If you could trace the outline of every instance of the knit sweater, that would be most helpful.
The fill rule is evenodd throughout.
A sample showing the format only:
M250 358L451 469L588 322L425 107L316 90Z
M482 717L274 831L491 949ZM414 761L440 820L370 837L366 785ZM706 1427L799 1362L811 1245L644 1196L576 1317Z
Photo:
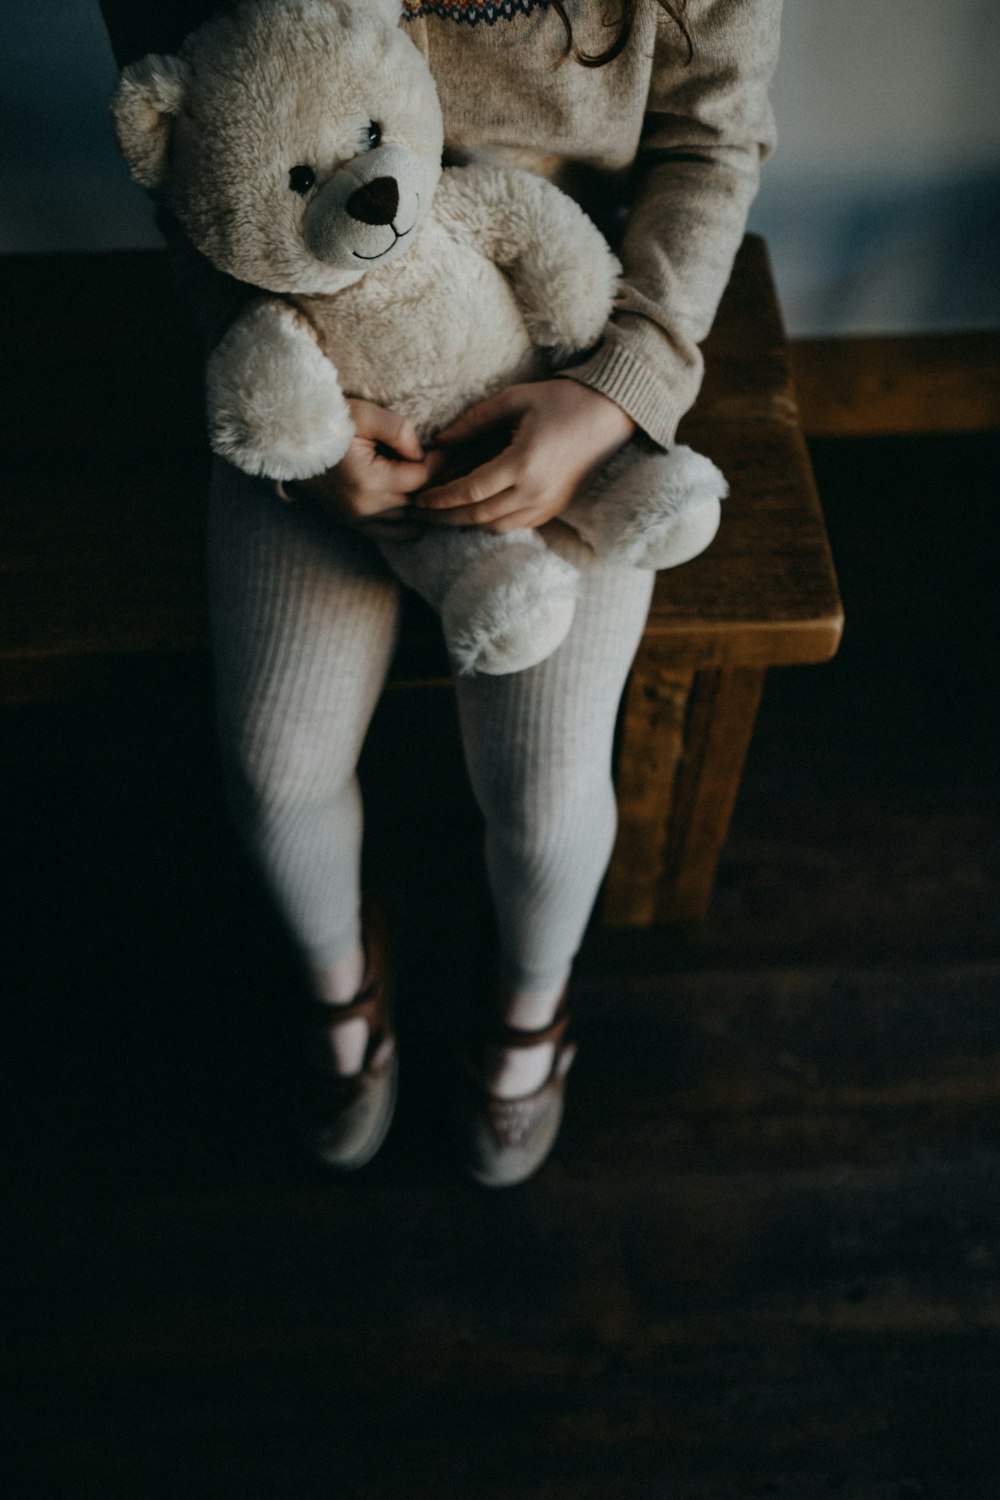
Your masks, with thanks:
M565 374L613 398L657 443L668 445L703 376L699 344L711 326L756 189L761 161L774 145L774 126L767 93L777 54L781 0L690 0L685 14L694 56L673 21L653 0L639 0L632 36L620 56L601 68L586 68L565 54L565 28L545 0L404 0L404 18L414 42L426 55L441 96L449 161L499 160L543 174L575 197L614 241L625 275L614 314L597 349ZM216 7L210 0L101 1L118 60L177 45L179 12L187 29ZM568 0L575 44L584 52L601 52L609 44L605 0Z

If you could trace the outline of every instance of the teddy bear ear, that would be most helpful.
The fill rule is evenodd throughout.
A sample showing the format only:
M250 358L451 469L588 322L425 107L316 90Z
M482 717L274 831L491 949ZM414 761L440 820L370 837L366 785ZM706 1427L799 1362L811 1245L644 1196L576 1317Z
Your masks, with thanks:
M112 101L112 111L118 140L135 179L146 188L157 188L165 180L174 119L183 109L190 76L188 65L179 57L152 54L124 69Z

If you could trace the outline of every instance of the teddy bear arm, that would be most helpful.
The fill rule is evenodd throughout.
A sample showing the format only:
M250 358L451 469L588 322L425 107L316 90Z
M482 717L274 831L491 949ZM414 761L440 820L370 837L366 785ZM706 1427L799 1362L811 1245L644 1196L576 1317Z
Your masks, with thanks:
M209 434L214 451L245 472L278 480L304 479L323 472L344 457L355 431L335 367L323 353L306 319L290 306L276 299L259 299L240 315L224 336L207 363L206 380Z
M466 240L510 275L532 339L558 362L598 341L611 312L621 268L601 233L574 200L546 180L523 170L490 165L451 168L443 174L436 202L440 216L457 238Z

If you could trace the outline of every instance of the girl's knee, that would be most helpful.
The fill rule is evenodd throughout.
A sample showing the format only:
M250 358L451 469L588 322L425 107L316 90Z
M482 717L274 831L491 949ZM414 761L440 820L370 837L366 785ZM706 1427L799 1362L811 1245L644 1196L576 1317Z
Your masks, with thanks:
M530 788L509 786L493 789L499 794L481 804L491 837L511 851L536 862L553 857L560 861L566 857L566 851L587 848L596 841L602 843L613 837L616 820L616 800L610 774L578 779L561 777Z
M285 713L231 717L220 715L219 740L228 786L244 807L258 810L312 803L338 797L355 777L354 736L340 738L328 725L326 733L310 732L293 724Z

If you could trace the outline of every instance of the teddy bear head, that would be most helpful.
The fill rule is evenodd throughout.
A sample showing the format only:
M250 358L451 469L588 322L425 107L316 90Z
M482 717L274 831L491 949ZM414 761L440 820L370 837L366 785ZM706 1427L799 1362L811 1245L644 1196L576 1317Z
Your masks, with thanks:
M151 55L124 70L112 104L119 142L137 181L161 194L197 246L221 271L271 292L334 293L372 268L406 252L429 209L441 170L442 120L435 86L426 62L399 26L401 0L244 0L214 16L185 40L177 56Z

